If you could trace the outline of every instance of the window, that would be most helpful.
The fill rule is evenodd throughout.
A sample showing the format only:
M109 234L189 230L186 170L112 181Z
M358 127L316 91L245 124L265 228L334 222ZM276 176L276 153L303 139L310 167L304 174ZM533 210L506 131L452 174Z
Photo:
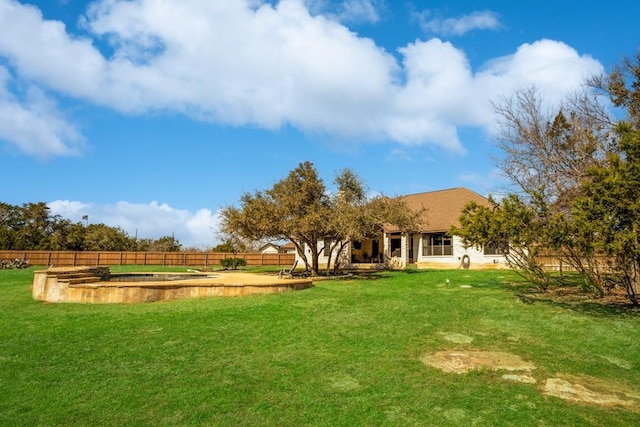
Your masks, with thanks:
M503 242L499 242L499 243L492 244L488 244L483 247L483 251L484 255L500 255L504 254L508 252L508 244Z
M352 244L354 250L360 250L362 246L362 242L360 241L353 241Z
M390 235L390 253L392 257L400 257L401 255L402 240L401 235L400 233L395 233Z
M452 256L453 254L452 238L444 233L437 233L433 234L422 234L422 256Z

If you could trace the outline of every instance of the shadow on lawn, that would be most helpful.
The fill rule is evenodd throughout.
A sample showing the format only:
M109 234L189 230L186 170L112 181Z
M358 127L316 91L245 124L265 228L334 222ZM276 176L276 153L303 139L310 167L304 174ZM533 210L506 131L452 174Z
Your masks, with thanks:
M539 303L543 303L564 309L592 316L609 317L617 317L640 318L640 307L632 305L627 298L621 294L615 294L607 295L601 298L597 298L587 293L583 292L578 288L564 286L558 289L554 289L547 292L528 292L521 290L514 294L524 303L528 304Z

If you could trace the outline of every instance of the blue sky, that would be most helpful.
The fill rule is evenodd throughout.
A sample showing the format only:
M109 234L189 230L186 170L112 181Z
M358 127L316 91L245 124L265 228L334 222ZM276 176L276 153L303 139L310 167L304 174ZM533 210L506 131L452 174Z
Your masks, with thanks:
M584 77L609 71L624 56L635 55L640 44L640 4L635 0L608 1L556 0L530 2L496 1L288 0L279 1L239 0L101 0L90 2L71 0L22 1L0 0L0 169L4 178L0 201L12 204L47 202L54 213L78 222L84 216L146 238L173 234L186 246L206 247L217 243L218 209L238 202L242 193L269 188L302 161L312 161L329 186L338 170L351 167L374 193L397 195L463 186L485 195L499 190L503 184L494 166L496 121L490 105L518 89L536 86L550 106L581 86Z

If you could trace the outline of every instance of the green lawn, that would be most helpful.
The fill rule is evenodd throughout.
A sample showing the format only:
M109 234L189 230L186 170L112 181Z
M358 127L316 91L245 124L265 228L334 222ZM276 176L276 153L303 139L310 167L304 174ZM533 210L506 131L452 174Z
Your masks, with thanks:
M523 303L515 294L516 275L503 271L428 271L386 272L370 278L320 281L309 290L261 296L201 299L131 305L50 304L33 301L30 292L33 270L0 270L0 426L66 425L109 426L241 425L246 426L386 426L580 426L631 426L640 424L640 404L632 408L573 402L545 395L541 390L547 378L569 378L620 396L640 398L640 314L634 310L604 309L595 305L569 306L545 302ZM465 374L445 373L422 362L425 355L447 350L509 352L537 366L531 373L537 384L520 383L503 379L504 372L483 369Z

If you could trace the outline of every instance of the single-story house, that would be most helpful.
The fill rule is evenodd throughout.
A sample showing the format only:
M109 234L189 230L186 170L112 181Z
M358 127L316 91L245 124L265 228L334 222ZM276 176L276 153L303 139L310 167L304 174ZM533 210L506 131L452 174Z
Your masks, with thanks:
M390 226L381 231L379 237L362 241L352 241L341 259L341 265L348 267L364 266L368 264L385 264L393 268L404 268L409 264L413 264L420 268L507 268L504 257L497 248L489 247L480 248L472 247L465 247L459 237L448 235L452 226L460 227L459 218L464 207L471 201L480 205L491 206L488 199L466 188L460 187L450 189L400 196L410 208L419 211L423 210L420 229L412 232L403 232ZM319 265L326 265L328 258L328 249L320 254ZM319 248L323 247L325 242L321 242Z
M264 254L275 253L295 253L296 249L294 243L288 241L288 243L281 245L273 243L267 243L260 248L259 252Z
M266 244L261 247L260 247L258 251L263 254L277 253L281 253L280 247L281 246L273 243L266 243Z

